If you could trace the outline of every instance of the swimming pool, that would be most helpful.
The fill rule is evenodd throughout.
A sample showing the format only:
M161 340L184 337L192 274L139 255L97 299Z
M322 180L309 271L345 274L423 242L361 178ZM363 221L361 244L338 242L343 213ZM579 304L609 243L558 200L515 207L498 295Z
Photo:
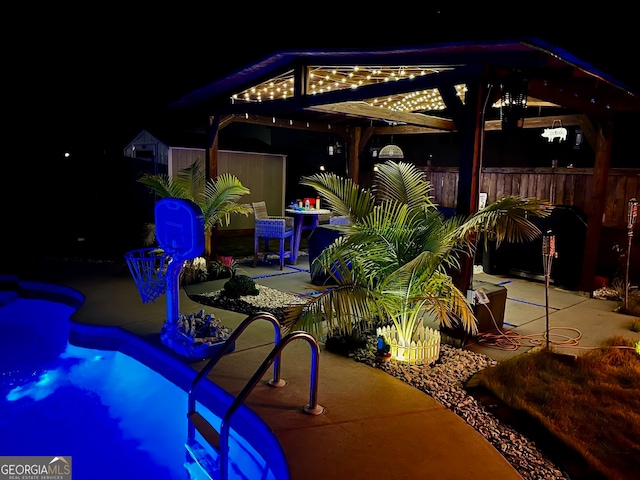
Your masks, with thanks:
M0 456L71 456L73 479L193 479L206 478L187 453L187 391L196 372L192 368L135 336L118 328L81 325L70 321L70 317L84 300L76 291L50 285L15 282L17 293L5 290L0 297L0 429ZM229 477L239 479L288 480L289 472L280 445L264 422L246 407L240 407L231 421ZM234 399L212 382L204 381L198 388L198 410L217 430L220 426L220 418ZM217 460L217 454L202 441L210 456Z

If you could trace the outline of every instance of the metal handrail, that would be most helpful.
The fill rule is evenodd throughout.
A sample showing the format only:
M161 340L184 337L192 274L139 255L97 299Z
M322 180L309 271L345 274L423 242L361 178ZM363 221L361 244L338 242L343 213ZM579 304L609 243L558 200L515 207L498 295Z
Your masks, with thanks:
M306 332L298 331L291 332L281 339L280 325L276 317L269 313L261 312L255 315L247 317L234 331L222 346L198 373L192 382L188 397L188 443L194 442L196 426L190 416L196 413L196 406L195 389L198 384L211 370L231 347L240 334L254 321L260 319L269 320L275 327L275 345L269 354L242 390L233 401L222 419L219 434L219 456L220 476L221 480L227 480L228 470L230 418L244 401L272 363L274 365L273 379L269 380L268 384L275 387L281 387L287 384L280 377L280 355L285 346L297 338L304 338L312 348L312 360L310 376L310 396L309 403L302 408L304 412L313 415L321 415L325 409L317 403L317 396L320 348L316 339ZM205 425L209 424L204 419Z
M275 332L275 337L274 344L276 345L280 342L281 336L281 326L278 320L273 314L266 312L260 312L254 315L246 317L243 321L231 334L222 346L198 373L193 380L188 395L188 410L187 415L194 413L196 409L196 402L195 389L198 384L213 368L220 360L233 346L236 340L250 324L257 320L262 319L268 320L273 324ZM274 367L273 380L269 383L275 386L283 386L280 377L280 362L278 357L274 362ZM192 422L188 423L188 440L191 441L195 438L195 427Z
M272 363L277 362L282 349L289 343L297 338L304 338L312 348L312 360L310 384L310 399L309 404L303 407L304 412L314 415L318 415L323 413L325 408L317 403L317 388L319 364L319 356L320 350L316 339L311 335L306 332L300 331L296 331L288 334L279 342L275 346L267 357L232 403L221 422L220 433L220 476L221 480L227 480L228 474L228 464L229 444L228 440L230 427L229 422L230 418L240 405L241 405Z

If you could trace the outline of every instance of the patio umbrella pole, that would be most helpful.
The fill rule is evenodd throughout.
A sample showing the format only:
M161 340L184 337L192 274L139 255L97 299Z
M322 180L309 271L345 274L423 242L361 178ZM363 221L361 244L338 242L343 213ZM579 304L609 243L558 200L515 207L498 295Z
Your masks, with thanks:
M551 229L543 237L542 251L543 257L543 262L545 281L545 297L546 319L546 328L545 337L547 350L549 347L549 288L551 268L553 258L557 257L557 253L555 251L555 236L551 234Z

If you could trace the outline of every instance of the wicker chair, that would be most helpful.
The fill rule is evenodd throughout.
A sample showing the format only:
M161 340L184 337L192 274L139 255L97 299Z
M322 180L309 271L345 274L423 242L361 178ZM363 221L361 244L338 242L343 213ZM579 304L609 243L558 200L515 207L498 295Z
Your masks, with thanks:
M255 220L254 253L253 268L257 266L259 253L260 239L263 238L265 246L264 253L265 261L268 255L269 239L279 239L279 254L280 270L283 270L285 255L285 240L289 237L289 258L291 258L291 250L293 247L294 222L292 217L278 216L270 216L267 212L265 201L252 203Z

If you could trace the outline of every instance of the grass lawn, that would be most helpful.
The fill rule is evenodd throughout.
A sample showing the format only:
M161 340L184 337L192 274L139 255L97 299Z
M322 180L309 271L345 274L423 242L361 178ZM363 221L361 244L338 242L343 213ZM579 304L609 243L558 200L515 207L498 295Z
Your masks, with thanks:
M480 384L513 409L524 411L539 422L548 432L582 456L585 462L607 479L618 480L637 478L640 461L640 356L629 341L619 337L610 339L603 347L584 354L575 359L544 349L538 352L522 355L481 372L478 377Z

